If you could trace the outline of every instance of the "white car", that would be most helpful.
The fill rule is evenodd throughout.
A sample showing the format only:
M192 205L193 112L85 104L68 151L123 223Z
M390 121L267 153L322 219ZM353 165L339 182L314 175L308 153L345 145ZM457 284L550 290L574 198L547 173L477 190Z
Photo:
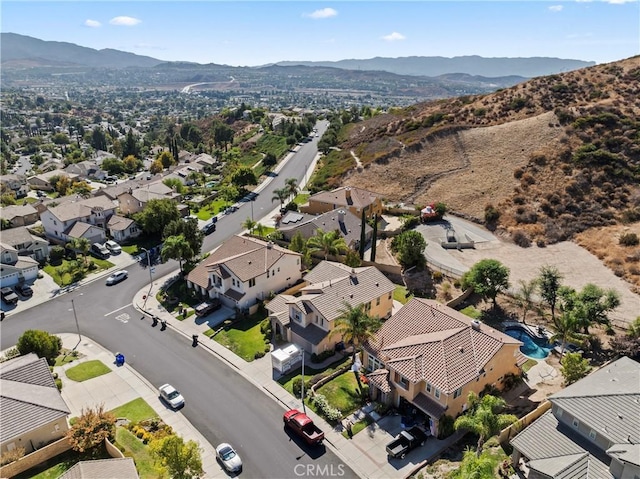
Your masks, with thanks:
M179 408L183 406L185 402L183 397L178 390L169 384L165 384L159 387L159 393L161 398L165 400L171 407L175 409Z
M110 240L105 243L105 247L109 250L111 254L120 254L122 250L121 246L113 240Z
M223 443L216 447L216 455L227 471L232 472L239 472L242 468L242 462L240 457L237 453L232 446L227 443Z
M110 276L107 278L106 283L108 286L116 284L125 279L128 277L128 272L125 270L121 270L114 273Z

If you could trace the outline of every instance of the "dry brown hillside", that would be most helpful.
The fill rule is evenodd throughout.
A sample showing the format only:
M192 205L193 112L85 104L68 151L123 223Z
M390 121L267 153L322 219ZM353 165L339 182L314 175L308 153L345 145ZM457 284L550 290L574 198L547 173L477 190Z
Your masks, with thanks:
M453 211L486 223L488 210L494 215L490 225L509 234L519 244L525 246L533 241L541 245L574 238L584 231L583 239L607 228L638 223L640 217L640 56L621 61L535 79L488 95L450 99L422 104L348 125L347 134L336 154L346 166L351 164L350 155L356 155L365 167L361 169L349 168L339 183L359 186L383 193L389 201L420 205L441 200ZM640 286L640 273L637 258L635 266L619 273Z

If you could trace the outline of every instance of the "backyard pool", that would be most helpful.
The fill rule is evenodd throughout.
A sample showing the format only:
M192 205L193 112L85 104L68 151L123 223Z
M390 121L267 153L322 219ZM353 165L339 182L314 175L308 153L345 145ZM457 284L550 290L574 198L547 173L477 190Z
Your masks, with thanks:
M553 347L547 340L532 337L526 330L516 327L512 327L505 330L506 334L516 339L520 340L523 344L520 349L523 354L534 359L543 359L548 356Z

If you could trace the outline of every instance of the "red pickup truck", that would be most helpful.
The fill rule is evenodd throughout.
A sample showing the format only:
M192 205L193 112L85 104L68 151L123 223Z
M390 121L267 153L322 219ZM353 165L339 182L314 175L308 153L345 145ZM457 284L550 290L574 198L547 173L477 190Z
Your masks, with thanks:
M312 419L305 414L296 409L292 409L284 413L283 420L285 425L292 429L297 434L304 439L307 444L312 445L317 445L321 444L324 438L324 433L314 424Z

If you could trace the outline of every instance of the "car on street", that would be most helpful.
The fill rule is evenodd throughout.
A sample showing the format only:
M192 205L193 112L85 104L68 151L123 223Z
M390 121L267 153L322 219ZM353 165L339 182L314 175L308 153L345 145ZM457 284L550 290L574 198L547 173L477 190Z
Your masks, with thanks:
M202 227L202 232L206 235L210 234L216 231L216 223L210 222L209 222Z
M109 286L114 285L122 281L128 277L128 272L125 270L115 271L111 276L110 275L107 279L105 284Z
M217 458L228 472L237 472L241 471L242 467L242 462L240 457L233 447L227 443L223 443L216 447L216 456Z
M15 291L18 295L20 295L24 297L29 297L33 296L33 291L31 287L28 284L24 283L20 283L14 287Z
M237 211L238 208L235 206L231 206L227 208L224 211L225 214L230 214L236 211Z
M108 249L111 254L119 254L123 251L120 245L114 241L110 240L105 243L105 247Z
M160 397L169 404L172 408L176 409L184 406L185 401L182 395L176 388L171 385L167 383L160 386L159 391Z
M15 304L18 302L19 298L13 290L9 287L4 287L0 289L0 295L3 301L8 304Z

